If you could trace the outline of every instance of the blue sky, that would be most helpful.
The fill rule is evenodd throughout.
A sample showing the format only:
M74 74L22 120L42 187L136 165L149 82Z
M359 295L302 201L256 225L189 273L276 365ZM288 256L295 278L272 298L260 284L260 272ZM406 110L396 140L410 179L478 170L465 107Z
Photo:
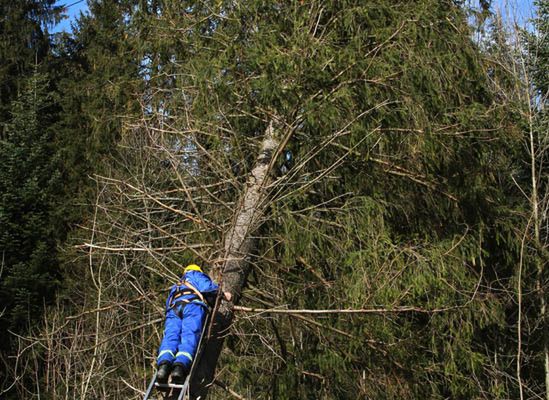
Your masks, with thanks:
M533 0L493 0L492 8L501 10L502 15L506 21L511 22L516 18L517 22L522 24L534 16L534 7Z
M505 20L512 22L515 18L521 24L533 16L534 10L533 0L494 0L492 5L494 9L500 9ZM50 31L55 32L64 31L71 32L70 23L82 12L88 11L87 0L77 1L79 0L58 0L55 4L69 6L66 13L68 17ZM471 0L471 3L478 4L478 0Z
M79 13L88 11L87 0L84 0L77 3L78 0L58 0L55 5L60 5L69 6L65 12L68 18L65 19L51 30L52 33L58 32L62 31L71 32L71 27L70 25L73 20L81 14Z

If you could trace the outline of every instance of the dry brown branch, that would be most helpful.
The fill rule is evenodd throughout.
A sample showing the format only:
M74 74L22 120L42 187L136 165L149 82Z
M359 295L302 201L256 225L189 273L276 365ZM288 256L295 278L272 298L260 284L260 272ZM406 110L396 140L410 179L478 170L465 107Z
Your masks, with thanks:
M436 191L442 194L455 202L458 202L458 199L453 195L440 189L437 184L427 181L423 175L414 174L414 173L404 168L388 162L384 160L378 158L370 157L369 160L377 163L386 167L385 171L388 173L399 176L405 177L421 185L426 187L431 190Z
M350 338L356 338L347 332L341 330L336 328L329 325L323 324L311 318L309 318L303 315L297 314L286 314L288 315L301 320L305 322L326 330L328 330L342 336ZM248 294L245 294L243 297L259 302L263 304L272 308L270 304L258 298L252 297Z
M143 195L150 200L157 204L161 207L172 212L182 216L194 222L209 228L219 229L217 226L209 221L203 220L191 214L191 213L176 209L164 203L157 198L125 181L121 181L113 178L99 176L97 177L101 179L108 182L113 182L127 187Z
M145 294L131 299L126 301L112 304L102 307L94 309L84 311L78 314L66 317L67 321L78 319L88 314L99 312L107 311L120 306L130 304L141 300L147 297L154 296L158 295L161 291L156 291L152 292L149 292ZM162 291L166 291L170 289L168 288L162 290Z
M327 287L331 287L332 283L327 281L321 274L308 263L306 261L303 257L299 256L298 258L297 256L297 260L309 270L314 275Z
M247 312L260 314L264 313L275 314L311 314L315 315L328 314L387 314L410 313L419 313L432 314L450 311L462 308L458 306L453 307L430 309L425 309L417 307L407 306L402 307L386 308L356 309L321 309L317 310L307 309L294 309L272 308L268 309L262 308L256 308L240 306L234 306L234 311Z
M159 247L155 248L141 247L117 247L96 245L91 243L85 243L82 245L78 245L74 247L79 248L91 248L104 250L112 252L148 252L152 251L156 252L169 251L176 251L192 249L203 248L210 248L214 245L208 244L197 244L181 246Z
M158 318L136 326L131 327L122 331L114 333L109 336L105 339L99 342L88 348L83 348L77 352L87 352L93 350L99 346L103 345L109 342L115 338L119 336L126 335L126 334L140 330L145 327L157 324L164 321L164 317Z
M217 386L218 386L227 392L233 397L239 400L246 400L246 398L240 395L233 390L224 383L216 379L213 383Z

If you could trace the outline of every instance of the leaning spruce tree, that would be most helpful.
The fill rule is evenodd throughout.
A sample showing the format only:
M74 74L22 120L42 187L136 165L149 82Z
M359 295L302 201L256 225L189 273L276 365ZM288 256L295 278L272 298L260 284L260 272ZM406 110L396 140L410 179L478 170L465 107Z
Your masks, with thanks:
M46 355L47 392L83 398L138 398L151 373L161 332L163 290L187 262L203 263L232 297L231 301L218 300L207 334L207 343L192 382L192 398L227 398L227 394L256 399L455 398L511 398L518 392L504 365L508 348L492 339L506 326L503 305L520 247L513 229L515 189L509 182L520 136L486 80L489 72L471 39L465 14L453 1L337 1L279 2L167 1L131 8L124 22L128 40L141 52L139 61L145 88L139 95L142 112L125 115L116 157L97 180L96 210L87 227L82 259L74 264L74 288L80 289L70 305L52 310L42 337ZM357 309L354 315L335 313L316 317L307 311ZM293 163L282 166L282 153L293 153Z

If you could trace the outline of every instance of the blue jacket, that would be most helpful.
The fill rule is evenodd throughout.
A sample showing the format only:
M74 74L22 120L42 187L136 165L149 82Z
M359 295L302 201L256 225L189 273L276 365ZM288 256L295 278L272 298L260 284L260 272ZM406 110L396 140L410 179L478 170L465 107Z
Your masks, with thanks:
M174 296L180 291L188 291L188 288L182 283L187 281L203 295L206 300L214 299L217 294L219 287L216 283L212 281L210 277L202 272L192 270L185 273L177 284L173 285L167 298L166 303L166 312L173 306L172 301ZM198 297L195 293L190 293L188 294L181 295L176 299L179 300L196 301Z

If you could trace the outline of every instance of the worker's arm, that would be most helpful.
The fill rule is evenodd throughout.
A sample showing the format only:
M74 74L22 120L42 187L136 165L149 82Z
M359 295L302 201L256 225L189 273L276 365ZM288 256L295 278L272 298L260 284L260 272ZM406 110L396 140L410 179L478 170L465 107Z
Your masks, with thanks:
M213 305L217 296L219 292L219 285L212 280L211 283L209 290L203 291L202 293L207 300L207 302L211 305ZM226 301L231 301L233 295L229 292L222 292L221 294Z
M170 289L169 293L166 299L166 309L165 307L166 312L170 309L170 305L173 293L175 290L175 286L172 286Z

